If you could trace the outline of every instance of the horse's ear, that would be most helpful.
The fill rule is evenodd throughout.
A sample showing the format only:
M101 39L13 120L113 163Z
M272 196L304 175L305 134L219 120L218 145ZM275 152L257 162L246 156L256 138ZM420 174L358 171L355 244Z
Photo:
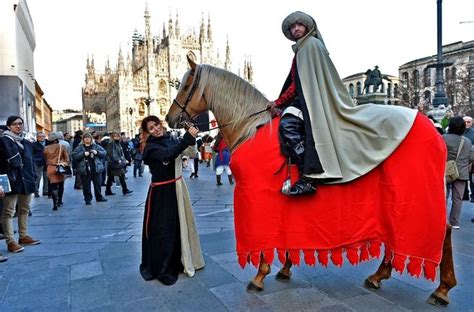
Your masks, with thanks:
M189 55L187 55L188 64L189 64L192 70L193 71L194 71L196 67L196 63L191 59Z

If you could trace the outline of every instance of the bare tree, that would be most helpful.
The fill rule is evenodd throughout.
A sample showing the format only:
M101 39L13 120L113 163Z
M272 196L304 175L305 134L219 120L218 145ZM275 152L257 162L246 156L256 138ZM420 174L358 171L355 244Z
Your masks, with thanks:
M448 102L452 107L454 114L462 116L467 115L472 109L471 93L472 85L471 87L470 77L468 69L464 66L457 67L453 67L445 73L449 75L446 79L446 91L448 99Z

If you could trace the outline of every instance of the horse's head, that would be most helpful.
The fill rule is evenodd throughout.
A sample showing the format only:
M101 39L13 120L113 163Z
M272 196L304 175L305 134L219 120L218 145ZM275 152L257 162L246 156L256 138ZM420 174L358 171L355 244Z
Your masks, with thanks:
M192 122L198 115L207 110L207 104L204 95L204 90L200 87L202 67L198 65L187 55L187 59L191 69L184 75L179 88L178 93L171 106L165 119L171 128L181 128L185 126L186 122Z

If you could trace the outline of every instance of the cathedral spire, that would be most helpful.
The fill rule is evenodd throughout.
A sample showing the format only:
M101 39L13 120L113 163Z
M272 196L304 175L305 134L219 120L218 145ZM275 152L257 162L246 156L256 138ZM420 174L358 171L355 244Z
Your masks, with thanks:
M175 37L174 31L173 28L173 22L171 14L171 11L169 15L168 28L169 38Z
M180 38L180 27L178 17L178 10L176 10L176 15L175 28L175 32L176 38Z
M200 27L199 42L202 43L206 40L205 28L204 19L204 13L202 13L202 18Z
M210 15L208 12L208 23L207 34L208 40L212 42L212 33L211 24Z
M119 50L118 61L118 67L117 69L119 74L122 73L124 73L125 69L124 61L122 53L122 50L120 46Z
M145 39L147 43L147 44L151 44L152 37L151 32L150 20L151 18L148 8L148 2L146 2L145 13L144 12L145 24Z
M226 57L224 65L224 68L227 70L231 70L231 56L230 51L229 40L227 36L226 53Z
M166 38L166 33L165 22L163 22L163 26L162 30L163 34L163 39Z

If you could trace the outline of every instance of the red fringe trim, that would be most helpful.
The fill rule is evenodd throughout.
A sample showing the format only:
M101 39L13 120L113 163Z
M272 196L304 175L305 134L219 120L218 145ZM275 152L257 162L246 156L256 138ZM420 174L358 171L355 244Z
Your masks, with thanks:
M345 255L351 265L356 265L362 262L370 260L372 258L379 258L381 253L381 247L382 243L377 241L372 241L346 247L339 247L328 250L324 249L320 250L308 249L276 249L279 262L284 265L287 256L293 265L300 265L301 261L301 252L303 252L303 258L305 263L310 266L314 266L319 262L323 267L327 267L330 259L335 266L343 266L343 254L345 251ZM412 276L419 278L423 275L428 280L435 281L436 277L436 269L440 264L429 260L413 256L405 255L394 252L392 249L385 246L384 261L392 264L393 269L401 274L405 271ZM272 264L275 256L275 249L265 249L267 250L242 253L238 253L238 262L243 269L249 262L257 268L262 257L267 263Z

